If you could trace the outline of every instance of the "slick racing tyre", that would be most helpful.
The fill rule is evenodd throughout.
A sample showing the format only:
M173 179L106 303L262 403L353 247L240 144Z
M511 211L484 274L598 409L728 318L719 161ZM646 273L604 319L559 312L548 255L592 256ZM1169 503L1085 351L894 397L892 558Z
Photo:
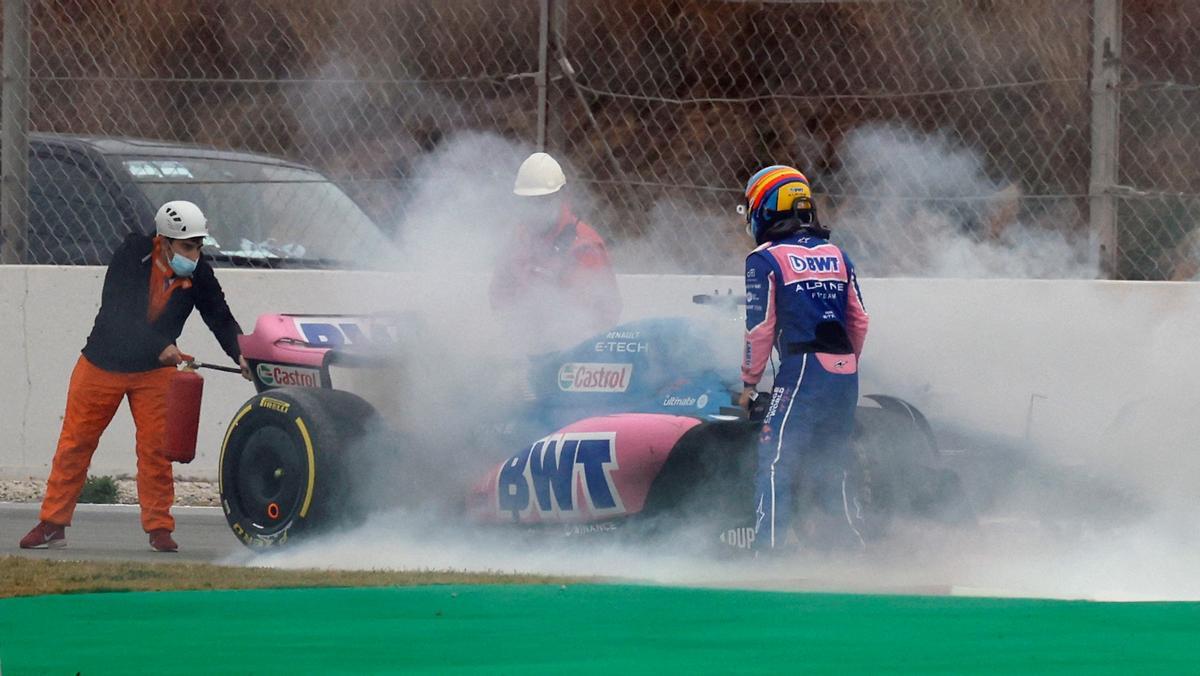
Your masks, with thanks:
M944 465L929 423L915 407L899 399L882 395L869 395L863 398L871 401L873 405L860 406L856 412L856 430L853 444L856 460L852 478L856 489L856 505L863 522L860 527L863 537L869 540L885 536L894 520L913 517L950 524L969 524L976 518L958 475Z
M352 393L329 389L285 388L268 390L246 401L235 415L225 435L220 454L219 469L221 503L228 522L235 535L248 547L277 547L301 537L361 520L366 510L355 490L362 482L366 464L360 461L366 438L376 423L376 413L370 405Z

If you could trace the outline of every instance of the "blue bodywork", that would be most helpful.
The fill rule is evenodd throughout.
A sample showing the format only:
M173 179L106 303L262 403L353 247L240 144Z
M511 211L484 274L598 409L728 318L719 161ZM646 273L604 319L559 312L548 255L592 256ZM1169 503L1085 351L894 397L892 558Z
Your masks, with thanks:
M585 417L617 413L661 413L702 417L720 414L722 408L731 406L730 391L740 386L735 362L723 370L712 348L712 337L701 322L680 318L656 318L625 323L593 337L570 349L533 357L529 377L535 401L527 419L547 429L553 429Z

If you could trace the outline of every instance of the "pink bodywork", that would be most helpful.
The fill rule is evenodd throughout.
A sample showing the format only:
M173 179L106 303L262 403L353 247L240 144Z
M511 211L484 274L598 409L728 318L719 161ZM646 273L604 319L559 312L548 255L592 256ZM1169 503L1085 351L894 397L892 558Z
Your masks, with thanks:
M247 359L320 368L323 363L324 357L329 348L308 346L305 342L295 316L283 314L267 314L258 316L253 333L239 336L239 345L243 354Z
M399 324L396 317L382 316L264 314L258 318L253 332L239 337L239 344L243 354L248 360L317 368L322 367L327 353L334 348L347 348L360 352L394 345Z
M467 497L467 513L472 520L494 523L574 523L598 521L639 513L643 508L651 485L673 447L686 432L701 422L696 418L659 414L622 414L583 419L566 426L497 466L471 489ZM557 488L570 487L566 496ZM570 467L559 467L565 458Z

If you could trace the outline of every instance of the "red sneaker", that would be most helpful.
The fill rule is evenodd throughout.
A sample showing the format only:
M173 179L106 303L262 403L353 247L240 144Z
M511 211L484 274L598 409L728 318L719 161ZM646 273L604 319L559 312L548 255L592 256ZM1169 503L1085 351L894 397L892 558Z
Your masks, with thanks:
M177 543L172 539L170 530L165 529L156 529L149 532L149 544L153 550L161 552L175 552L179 549Z
M41 521L20 540L20 548L25 549L42 548L57 549L66 547L65 532L65 527L47 522Z

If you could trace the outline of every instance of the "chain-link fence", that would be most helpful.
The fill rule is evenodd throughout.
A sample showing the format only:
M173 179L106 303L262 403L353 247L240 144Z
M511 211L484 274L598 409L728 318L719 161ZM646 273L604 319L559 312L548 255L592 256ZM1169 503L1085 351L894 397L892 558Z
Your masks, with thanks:
M1190 152L1200 138L1200 80L1196 76L1200 5L1184 0L995 0L728 2L709 0L353 0L27 0L29 191L28 201L11 196L19 165L7 150L22 143L11 123L21 104L8 94L22 79L12 23L14 0L5 0L6 40L4 261L101 263L125 231L148 228L153 203L165 197L194 198L223 221L222 250L248 258L299 257L323 262L347 257L346 240L374 241L347 192L386 235L403 238L431 208L454 209L453 204L413 204L414 185L439 172L438 153L477 147L478 182L510 181L521 154L542 146L565 161L582 214L610 241L618 267L632 271L737 272L748 244L734 212L744 179L759 166L783 162L801 167L815 184L821 214L867 275L1107 276L1144 279L1191 278L1200 263L1200 171ZM279 156L289 163L132 141L130 137Z

